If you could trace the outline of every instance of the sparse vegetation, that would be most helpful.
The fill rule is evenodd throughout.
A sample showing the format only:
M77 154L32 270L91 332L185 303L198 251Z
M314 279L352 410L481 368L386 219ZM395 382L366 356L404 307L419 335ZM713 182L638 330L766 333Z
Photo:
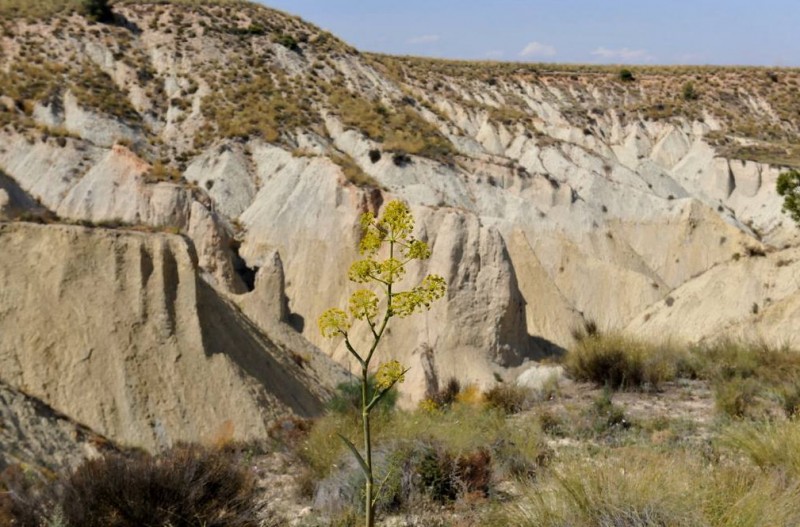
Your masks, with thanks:
M433 126L423 119L412 109L406 106L389 107L378 101L368 101L353 93L343 89L332 89L327 101L337 113L346 126L359 130L369 138L382 144L383 150L397 154L407 154L418 155L447 161L455 153L452 145Z

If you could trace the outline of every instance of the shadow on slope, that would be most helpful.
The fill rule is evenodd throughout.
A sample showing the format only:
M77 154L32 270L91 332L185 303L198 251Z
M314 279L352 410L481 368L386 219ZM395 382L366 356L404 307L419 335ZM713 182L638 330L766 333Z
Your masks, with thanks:
M266 391L272 394L299 415L309 417L321 414L324 408L322 402L309 390L309 385L318 381L304 374L289 356L279 357L287 352L281 350L270 340L234 305L219 296L215 290L201 279L197 279L198 312L205 354L223 353L230 357L244 372L263 386Z
M43 205L21 188L15 180L0 168L0 190L4 190L8 197L8 203L4 206L0 202L0 220L5 216L12 218L28 213L35 215L43 215L49 212Z

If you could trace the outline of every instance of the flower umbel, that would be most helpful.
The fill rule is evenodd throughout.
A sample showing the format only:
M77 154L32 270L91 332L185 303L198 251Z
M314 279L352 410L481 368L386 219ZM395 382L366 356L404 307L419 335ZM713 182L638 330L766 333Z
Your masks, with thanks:
M346 334L350 327L350 323L346 312L338 308L332 308L325 311L318 319L318 326L323 337L328 338L332 338L340 334Z
M379 263L371 259L366 259L357 261L352 264L348 273L348 276L351 281L358 283L365 283L377 277L381 271L381 267Z
M376 386L381 391L390 389L394 384L403 382L406 370L403 367L398 361L394 360L382 364L379 368L375 376Z
M378 307L378 297L374 292L367 289L361 289L356 291L351 295L349 303L349 309L352 315L355 319L372 321L377 315Z
M432 302L444 296L446 289L445 279L438 275L428 275L423 280L420 285L409 291L401 292L393 295L392 304L393 313L401 317L406 317L422 309L429 309Z

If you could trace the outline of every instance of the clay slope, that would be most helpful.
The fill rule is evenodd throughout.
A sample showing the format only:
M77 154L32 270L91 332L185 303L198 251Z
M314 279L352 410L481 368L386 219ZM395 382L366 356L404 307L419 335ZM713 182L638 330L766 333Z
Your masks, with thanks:
M269 340L236 308L198 277L196 255L183 237L52 225L0 224L0 371L3 382L16 386L105 435L123 443L154 449L182 440L212 440L216 434L233 432L235 438L264 438L271 420L283 415L311 416L320 411L327 386L336 381L302 368L290 352Z
M112 223L183 232L194 245L203 282L193 282L200 322L221 306L203 299L229 294L261 328L280 327L280 345L297 350L318 346L346 365L348 355L341 342L324 342L314 324L320 312L348 297L346 270L356 255L358 215L397 197L412 205L420 236L432 244L431 262L409 273L409 281L433 271L448 279L448 297L425 316L396 323L387 339L386 354L412 368L401 390L418 399L432 383L452 376L487 387L522 365L572 344L570 330L588 320L613 328L631 326L680 289L694 284L710 309L725 310L713 288L703 290L701 276L737 268L727 264L747 255L798 245L798 229L782 216L774 182L785 166L798 166L797 69L768 71L756 68L637 68L632 82L621 81L617 68L453 62L365 55L325 32L290 15L247 3L115 1L115 24L91 24L64 4L12 1L3 22L0 88L0 167L10 178L1 188L23 209L37 200L65 222ZM135 326L136 339L160 345L173 337L147 314L149 323ZM252 278L259 268L285 286L277 309L269 286L253 289ZM61 330L76 361L85 354L81 333L72 327ZM185 336L202 349L223 332L192 330ZM20 306L18 317L40 320L38 299ZM17 341L18 355L44 353L37 340ZM173 284L149 281L148 295L170 297ZM108 300L131 293L111 280ZM108 325L100 324L86 338L109 334ZM717 332L696 330L684 336L703 339ZM756 266L753 280L767 280L766 269ZM671 330L680 336L684 324L672 317ZM694 97L683 97L685 84L693 84ZM155 398L141 406L170 404ZM780 324L794 324L789 312Z
M715 267L671 292L664 300L651 306L631 322L627 329L642 336L695 342L708 339L729 338L763 342L774 346L789 345L796 348L799 344L795 323L800 313L800 284L797 277L800 270L800 251L795 248L765 255L761 254L740 257L735 260Z

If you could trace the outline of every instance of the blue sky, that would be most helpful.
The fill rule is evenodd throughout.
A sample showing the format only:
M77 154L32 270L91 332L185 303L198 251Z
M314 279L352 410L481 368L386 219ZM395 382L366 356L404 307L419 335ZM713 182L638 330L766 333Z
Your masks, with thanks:
M295 14L333 33L363 51L451 58L543 62L671 64L736 64L778 66L800 66L800 0L425 0L261 0L264 4Z

